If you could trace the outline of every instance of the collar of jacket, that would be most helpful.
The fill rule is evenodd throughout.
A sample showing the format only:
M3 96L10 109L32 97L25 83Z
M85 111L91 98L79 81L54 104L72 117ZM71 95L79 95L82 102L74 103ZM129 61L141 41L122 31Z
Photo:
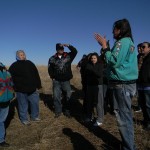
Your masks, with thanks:
M67 52L65 52L61 55L64 57L66 57L68 55ZM56 53L55 56L56 59L58 57L58 53Z

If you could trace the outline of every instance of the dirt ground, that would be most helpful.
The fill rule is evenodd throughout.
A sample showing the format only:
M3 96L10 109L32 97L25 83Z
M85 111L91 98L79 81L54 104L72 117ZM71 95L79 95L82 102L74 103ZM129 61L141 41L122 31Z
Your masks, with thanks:
M73 71L74 77L71 81L72 89L72 103L71 107L72 113L72 118L68 118L63 115L58 118L54 118L53 105L52 97L51 82L47 72L47 67L43 66L38 67L42 83L43 88L40 92L40 114L41 122L31 122L31 126L25 126L21 124L18 117L17 104L16 100L12 101L10 108L10 112L6 123L7 129L6 141L12 145L7 150L121 150L121 139L118 130L116 121L115 116L110 114L109 112L105 115L103 125L97 128L93 128L91 124L85 124L82 120L83 115L82 110L82 102L83 102L82 98L80 74L78 70L73 65ZM134 113L133 111L134 116L135 142L136 146L138 150L150 150L150 132L143 131L142 122L142 113ZM133 106L137 103L135 98L133 101Z

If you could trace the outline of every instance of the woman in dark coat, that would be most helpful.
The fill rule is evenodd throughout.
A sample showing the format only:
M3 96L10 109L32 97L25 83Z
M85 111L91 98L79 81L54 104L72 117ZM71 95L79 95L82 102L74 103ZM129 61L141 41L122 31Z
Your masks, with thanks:
M31 120L35 121L39 121L39 95L37 91L37 89L40 89L41 87L41 82L38 71L36 67L31 61L27 60L26 61L26 56L24 51L22 50L20 50L16 52L16 57L17 61L16 61L10 66L9 70L12 76L12 77L14 84L14 89L16 93L18 102L19 115L21 122L25 125L29 125L30 123L28 117L28 105L30 104L31 115L30 113Z
M104 108L103 89L103 63L102 63L98 60L100 59L97 53L92 53L90 56L88 64L86 65L85 74L86 74L87 88L86 96L87 102L87 110L86 121L91 121L92 117L92 113L94 106L96 106L97 116L96 123L95 121L94 126L98 126L102 125L104 113Z

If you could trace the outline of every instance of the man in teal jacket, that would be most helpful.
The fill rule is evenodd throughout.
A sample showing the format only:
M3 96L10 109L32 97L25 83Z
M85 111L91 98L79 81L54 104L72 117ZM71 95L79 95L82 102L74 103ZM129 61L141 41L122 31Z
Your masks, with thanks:
M134 95L136 91L136 80L138 77L137 57L133 42L131 30L130 25L127 19L123 19L115 22L113 27L113 31L114 39L116 39L116 41L112 49L107 48L107 44L106 39L99 34L95 34L95 38L102 47L102 48L104 52L105 58L108 65L107 71L109 80L109 85L112 90L113 95L114 111L117 118L118 126L121 136L122 140L122 144L123 150L135 150L134 137L133 119L132 114L131 103L131 99Z
M108 74L109 80L125 81L129 81L137 79L138 75L137 66L137 55L135 50L134 45L131 39L132 38L123 38L116 42L112 50L107 52L105 55L108 66Z

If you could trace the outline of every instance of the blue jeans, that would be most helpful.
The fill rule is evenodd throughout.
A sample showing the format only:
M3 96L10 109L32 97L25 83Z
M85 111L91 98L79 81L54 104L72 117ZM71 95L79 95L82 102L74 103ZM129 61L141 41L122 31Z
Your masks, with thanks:
M28 121L28 113L29 103L30 105L31 114L31 119L34 119L39 117L39 95L37 91L34 92L29 94L30 93L24 93L18 92L16 93L17 97L18 104L19 114L19 115L21 122Z
M113 97L114 105L114 110L117 120L119 130L121 135L122 141L123 150L135 150L134 139L134 132L133 121L131 105L132 97L135 95L136 91L136 84L114 84L116 85L111 85Z
M7 117L9 110L9 106L5 108L1 108L0 106L0 143L4 142L5 140L5 127L4 123Z
M66 81L62 82L61 81L53 80L53 95L54 103L55 113L61 113L62 111L62 101L61 103L62 97L61 99L62 95L62 90L64 91L66 95L65 96L65 102L64 104L65 110L70 110L70 106L71 90L70 81Z
M150 124L150 90L139 90L138 93L139 95L140 105L142 109L144 121L145 125L146 125Z

